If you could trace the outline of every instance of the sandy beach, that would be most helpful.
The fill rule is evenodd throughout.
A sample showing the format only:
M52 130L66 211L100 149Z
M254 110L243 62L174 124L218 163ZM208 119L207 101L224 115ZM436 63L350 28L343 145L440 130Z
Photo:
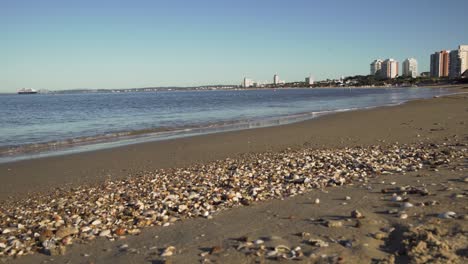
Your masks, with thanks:
M468 94L460 94L443 97L409 102L402 105L340 113L289 125L230 132L140 144L98 151L0 164L0 222L0 263L215 263L273 263L287 261L308 263L425 263L432 260L436 263L464 263L468 257L467 190ZM86 208L86 198L96 207L108 208L101 212L72 213L70 200L77 199ZM33 237L34 245L25 256L9 257L9 252L17 246L16 256L23 244L33 243L20 235ZM132 185L128 190L135 196L125 197L121 191L119 200L103 196ZM248 190L250 180L261 187L268 182L270 189ZM36 208L19 220L15 210L29 210L28 206ZM199 201L196 208L181 207L181 201ZM48 205L59 214L37 211ZM210 190L206 195L194 187L195 183ZM123 201L122 206L133 208L131 214L115 205ZM112 213L107 206L111 200L116 207ZM64 227L76 228L62 235ZM31 222L24 219L33 215L38 218ZM182 194L171 201L171 196L178 192ZM282 188L277 193L271 192L272 188ZM60 197L64 198L64 205L59 206ZM281 173L273 174L279 165ZM179 179L190 183L179 185ZM88 224L91 231L83 231ZM40 224L34 221L48 219Z

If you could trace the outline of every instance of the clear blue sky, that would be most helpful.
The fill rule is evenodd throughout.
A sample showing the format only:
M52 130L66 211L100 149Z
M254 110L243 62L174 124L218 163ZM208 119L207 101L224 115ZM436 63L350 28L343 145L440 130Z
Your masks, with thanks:
M271 80L274 72L287 81L301 80L310 73L317 79L334 78L344 75L367 74L372 59L391 57L401 61L407 57L416 57L421 72L429 69L429 54L437 50L455 48L460 44L468 44L468 0L395 0L391 1L309 0L238 0L232 1L210 0L127 1L109 0L84 0L76 1L54 0L0 0L0 92L13 92L22 87L41 89L104 88L119 88L157 86L186 86L208 84L239 84L244 76L257 80Z

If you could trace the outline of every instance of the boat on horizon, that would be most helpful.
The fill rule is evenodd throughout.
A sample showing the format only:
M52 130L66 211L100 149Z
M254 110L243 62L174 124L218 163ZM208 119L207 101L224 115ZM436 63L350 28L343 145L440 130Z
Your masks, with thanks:
M18 94L37 94L38 92L37 90L30 88L21 88L23 89L18 90Z

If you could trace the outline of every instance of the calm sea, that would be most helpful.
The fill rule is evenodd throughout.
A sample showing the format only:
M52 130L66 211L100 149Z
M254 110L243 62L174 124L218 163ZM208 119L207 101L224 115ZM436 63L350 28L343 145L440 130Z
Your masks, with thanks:
M329 88L325 89L301 89L206 91L175 91L153 92L117 93L10 95L0 95L0 162L98 149L134 143L223 131L284 124L312 118L328 113L380 106L398 104L410 100L448 94L450 90L440 89L410 88L394 88L358 89Z

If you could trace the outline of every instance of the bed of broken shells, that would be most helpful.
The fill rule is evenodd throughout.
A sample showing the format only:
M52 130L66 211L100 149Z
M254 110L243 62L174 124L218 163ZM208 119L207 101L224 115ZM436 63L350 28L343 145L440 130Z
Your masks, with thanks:
M190 167L169 169L146 172L122 180L108 181L99 185L57 190L46 195L38 195L18 201L4 201L0 206L0 256L16 257L40 252L51 255L64 254L67 245L78 242L82 243L99 237L103 237L114 240L124 236L138 234L146 226L167 226L185 218L200 217L210 218L218 211L237 206L248 205L254 202L287 197L297 195L312 189L346 184L352 182L365 182L371 177L387 173L399 173L407 171L416 171L426 166L434 167L448 163L452 160L467 157L467 149L463 146L433 145L395 145L383 148L378 146L335 149L307 149L270 153L250 154L234 159L227 159ZM301 253L288 251L292 258ZM285 249L278 249L278 254L282 253Z

